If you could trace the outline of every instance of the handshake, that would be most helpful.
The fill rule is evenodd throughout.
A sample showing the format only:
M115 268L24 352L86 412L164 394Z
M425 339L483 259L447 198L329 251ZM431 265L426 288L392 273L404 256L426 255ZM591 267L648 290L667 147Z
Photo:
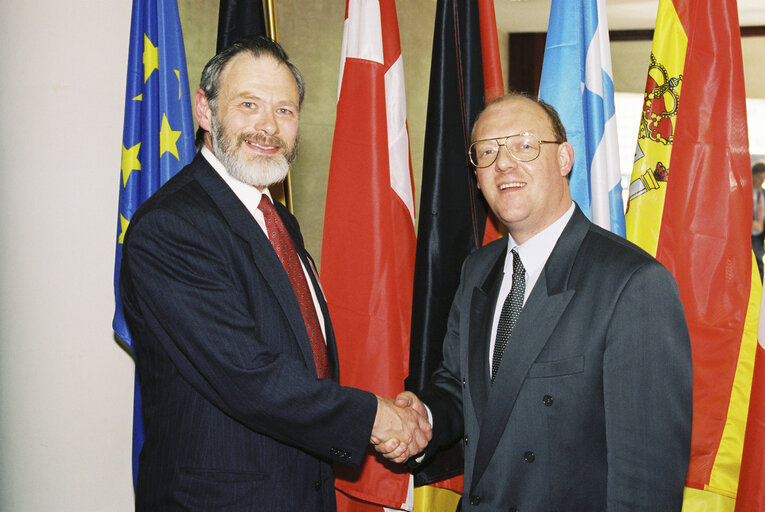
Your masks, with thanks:
M432 437L432 433L427 411L423 403L412 392L402 392L394 400L378 397L378 406L370 440L376 450L386 458L397 463L402 463L411 457L423 451Z

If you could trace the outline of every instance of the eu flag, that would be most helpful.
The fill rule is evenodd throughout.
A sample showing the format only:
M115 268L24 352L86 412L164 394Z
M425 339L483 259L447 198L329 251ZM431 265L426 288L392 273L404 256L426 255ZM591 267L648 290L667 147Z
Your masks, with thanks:
M133 350L132 340L123 316L118 284L124 235L133 214L142 202L191 160L195 153L192 114L183 40L176 0L133 0L129 49L122 151L114 281L116 307L113 322L113 328L118 337ZM134 409L133 444L133 469L134 483L138 465L138 458L144 437L138 381L136 379Z

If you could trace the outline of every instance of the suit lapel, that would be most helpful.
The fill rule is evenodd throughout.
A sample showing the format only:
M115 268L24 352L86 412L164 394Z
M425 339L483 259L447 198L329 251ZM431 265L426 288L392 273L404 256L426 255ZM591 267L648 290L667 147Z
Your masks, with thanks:
M291 284L269 240L242 202L200 153L195 159L194 176L218 208L234 233L249 245L253 255L252 262L259 270L265 282L269 286L281 307L294 334L305 363L312 369L315 365L303 318ZM297 252L302 252L302 240L295 245L300 247ZM294 241L296 236L288 229Z
M468 368L468 377L470 381L470 391L479 424L481 424L487 398L489 385L488 362L490 331L494 309L501 284L506 251L498 252L498 257L481 286L474 288L470 308Z
M487 398L485 418L481 426L474 467L472 482L473 487L478 483L495 451L513 410L516 400L530 368L537 359L575 293L575 289L568 289L569 276L577 253L589 227L589 222L577 206L574 214L559 238L518 319L509 340L507 350Z

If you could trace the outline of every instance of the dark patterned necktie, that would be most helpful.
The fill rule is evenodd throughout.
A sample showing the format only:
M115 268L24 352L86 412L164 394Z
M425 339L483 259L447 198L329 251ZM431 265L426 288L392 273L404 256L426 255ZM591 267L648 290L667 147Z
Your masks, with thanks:
M498 324L491 368L491 379L493 383L499 367L511 333L522 308L525 290L525 270L522 264L520 257L514 248L511 252L513 256L513 263L512 286L503 304Z
M299 304L313 353L318 378L330 378L330 373L326 346L309 287L298 256L291 238L287 232L282 221L267 195L263 195L258 207L264 216L269 239L288 276Z

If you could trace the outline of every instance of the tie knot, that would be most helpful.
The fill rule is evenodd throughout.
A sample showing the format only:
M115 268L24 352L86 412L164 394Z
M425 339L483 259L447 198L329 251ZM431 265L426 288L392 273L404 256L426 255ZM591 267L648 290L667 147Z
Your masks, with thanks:
M264 212L273 209L273 206L270 199L267 194L263 193L260 202L258 206L258 209Z
M517 275L525 273L525 269L523 265L520 257L516 249L512 249L511 254L512 252L513 258L513 275Z

